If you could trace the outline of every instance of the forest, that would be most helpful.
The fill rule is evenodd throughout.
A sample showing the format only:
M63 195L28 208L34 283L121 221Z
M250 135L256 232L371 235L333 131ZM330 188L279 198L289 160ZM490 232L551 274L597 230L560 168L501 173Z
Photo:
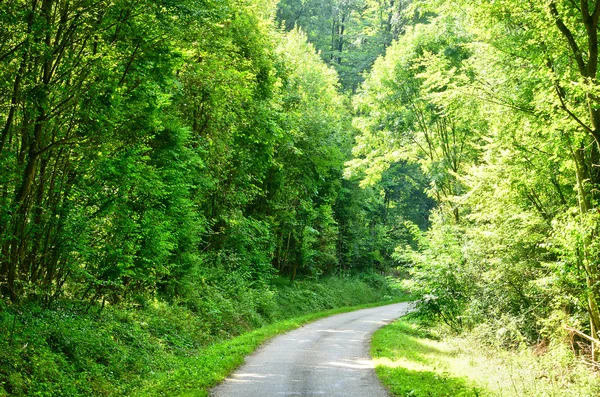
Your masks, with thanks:
M600 0L151 0L11 0L0 2L0 396L154 395L152 389L174 396L166 381L176 368L202 349L274 322L319 311L398 298L407 292L417 303L416 319L430 327L435 323L454 334L473 332L506 348L564 345L590 368L600 368L600 134L599 37Z

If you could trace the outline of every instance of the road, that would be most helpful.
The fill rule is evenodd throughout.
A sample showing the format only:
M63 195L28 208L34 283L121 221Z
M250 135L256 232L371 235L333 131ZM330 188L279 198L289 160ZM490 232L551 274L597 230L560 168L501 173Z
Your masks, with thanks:
M377 329L409 311L411 303L400 303L336 315L322 319L275 338L261 347L252 355L246 358L245 363L220 385L213 389L210 395L214 397L267 397L271 396L388 397L389 395L376 376L369 353L369 346L372 333Z

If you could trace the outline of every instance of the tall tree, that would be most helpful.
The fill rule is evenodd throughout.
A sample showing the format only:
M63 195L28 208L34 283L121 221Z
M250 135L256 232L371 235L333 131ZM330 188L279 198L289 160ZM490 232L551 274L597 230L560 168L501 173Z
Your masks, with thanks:
M460 68L468 68L462 63L470 54L464 46L469 38L457 31L451 20L437 19L432 24L418 25L390 47L385 56L377 61L370 75L355 98L357 113L355 124L361 131L354 152L356 158L349 162L348 171L366 169L367 182L377 180L388 165L399 160L408 160L419 163L430 180L430 192L438 202L447 204L455 220L459 221L459 206L451 201L464 191L457 176L478 156L474 145L484 124L475 118L467 118L457 113L462 109L447 100L449 87L469 83L461 80L466 73Z

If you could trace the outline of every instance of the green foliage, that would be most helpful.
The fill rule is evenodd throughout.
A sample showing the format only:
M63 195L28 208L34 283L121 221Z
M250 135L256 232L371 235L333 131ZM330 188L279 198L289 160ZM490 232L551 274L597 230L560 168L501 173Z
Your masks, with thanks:
M473 270L465 266L466 261L462 251L464 243L464 231L454 225L439 225L439 215L434 221L431 229L425 236L413 225L412 230L416 235L418 246L416 250L412 246L400 247L396 250L395 255L401 262L409 264L412 277L411 283L413 293L421 299L417 302L418 316L427 321L441 320L455 331L459 331L463 327L465 311L477 287L478 274Z
M379 274L410 274L421 318L442 321L456 331L488 325L505 348L556 337L565 323L596 337L600 328L599 197L600 187L600 109L597 98L599 5L556 0L533 4L509 0L489 2L326 0L124 1L21 0L0 3L0 300L12 303L0 313L10 349L3 355L1 369L16 363L24 371L3 371L4 392L50 394L110 394L108 382L133 373L133 378L165 369L186 352L290 315L375 299L387 283ZM320 276L362 274L363 280L313 284ZM93 334L84 313L99 310L99 335ZM36 352L27 347L28 339L13 329L30 330ZM456 379L445 379L457 390L468 387ZM431 385L435 377L405 371L405 377L424 376ZM148 363L159 352L166 352L166 359ZM138 306L129 319L121 309ZM38 370L35 359L48 363Z
M347 96L341 95L337 72L326 64L301 30L280 31L274 24L275 3L271 1L87 1L23 0L0 3L0 302L8 306L0 308L0 395L128 395L156 373L167 374L209 345L283 318L345 305L372 302L396 293L379 274L391 263L392 240L408 236L393 223L405 216L425 226L430 201L412 211L405 193L421 196L422 175L411 165L399 164L380 187L362 191L357 182L343 179L344 162L349 158L354 134ZM377 39L363 42L371 49L366 56L340 58L345 81L358 82L359 74L378 55L382 34L368 31L378 20L373 3L365 11L360 4L336 4L336 17L352 12L352 31ZM365 271L364 279L317 279L321 276L356 274ZM339 57L355 38L340 35ZM362 26L356 15L368 15L368 26ZM211 356L200 371L212 371ZM239 352L249 351L245 341Z
M448 204L455 217L459 218L459 206L451 200L465 190L457 176L478 156L476 148L477 135L484 124L473 118L466 118L455 103L457 98L453 97L449 101L447 92L452 87L470 83L462 78L469 71L465 61L470 55L465 45L470 37L461 31L451 19L437 18L427 25L416 25L390 47L385 56L378 59L369 76L354 99L354 104L358 113L353 122L361 132L353 152L356 158L348 162L347 174L365 172L363 184L376 183L387 169L395 162L419 163L430 184L429 194L440 204ZM464 105L477 107L477 103L471 102Z

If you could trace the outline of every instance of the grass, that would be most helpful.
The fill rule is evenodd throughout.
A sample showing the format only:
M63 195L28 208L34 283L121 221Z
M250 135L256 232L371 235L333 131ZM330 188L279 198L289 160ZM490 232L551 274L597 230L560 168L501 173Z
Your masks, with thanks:
M444 397L448 396L479 397L557 397L561 396L584 397L594 397L600 395L600 381L597 375L584 365L573 355L565 344L550 345L543 353L526 347L511 351L483 344L471 335L439 337L427 331L422 330L410 320L402 319L377 331L373 336L371 353L375 361L377 374L395 396L409 397Z
M452 362L459 352L449 344L436 339L431 335L418 329L414 323L399 320L379 330L373 335L371 353L375 360L377 374L385 385L397 396L426 397L451 397L455 396L468 397L487 396L484 391L468 378L459 375L454 372Z

